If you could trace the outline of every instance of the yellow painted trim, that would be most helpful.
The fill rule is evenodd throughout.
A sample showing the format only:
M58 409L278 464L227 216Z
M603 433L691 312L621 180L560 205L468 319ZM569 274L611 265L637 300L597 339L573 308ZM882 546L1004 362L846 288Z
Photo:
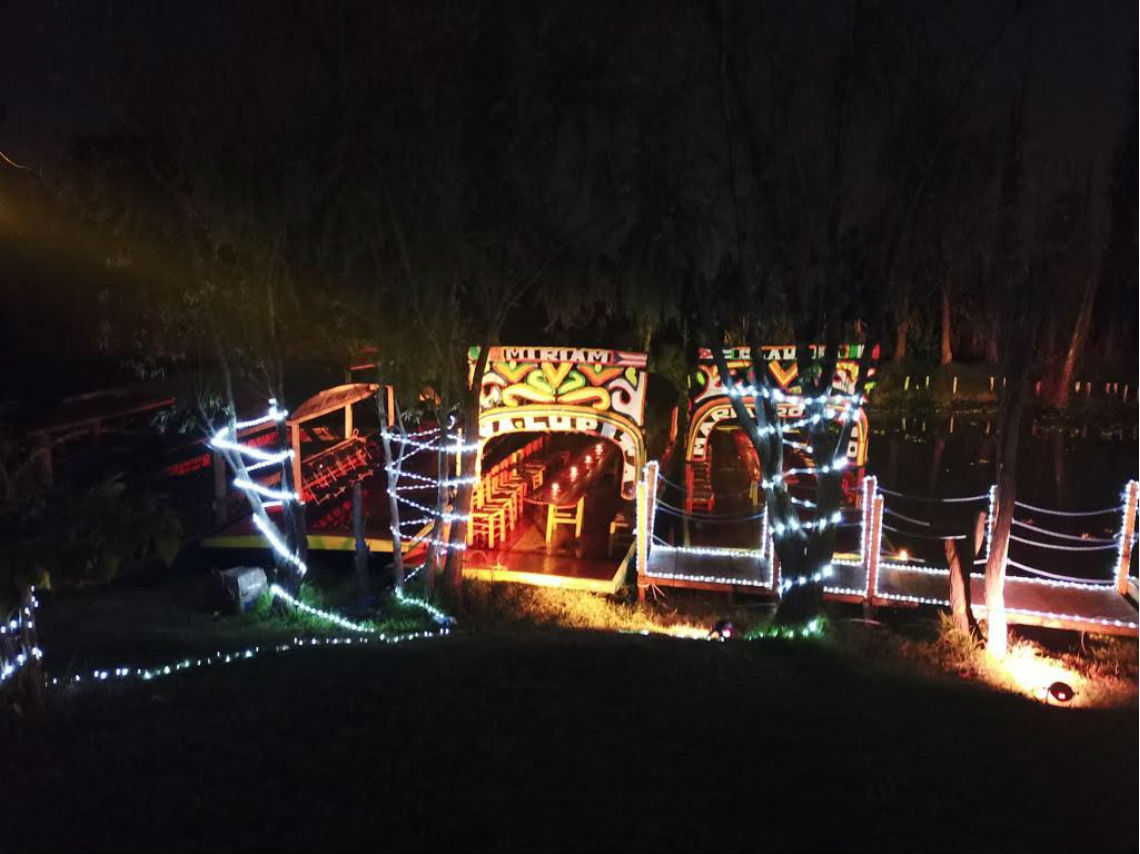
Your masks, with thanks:
M515 433L534 432L526 429L519 430L511 429L499 431L492 436L483 436L481 427L484 422L507 417L512 418L562 416L588 418L607 423L630 435L633 439L635 447L635 470L640 471L647 461L647 450L643 427L628 417L612 410L600 411L584 406L577 406L569 404L535 404L512 407L497 407L481 411L479 417L479 440L483 445L492 438ZM583 434L614 441L612 437L603 437L599 431L579 431ZM623 494L624 499L633 499L632 495ZM480 448L480 460L483 454Z
M732 404L728 395L719 395L705 399L692 414L686 434L685 445L685 462L694 462L693 453L700 426L712 416L713 412L722 409L732 411ZM854 465L860 467L866 464L869 446L869 424L865 411L861 408L856 411L855 419L860 429L856 438L857 444L856 457L853 461ZM723 421L735 423L735 413L732 418Z
M260 534L223 534L201 539L201 547L212 548L247 549L268 548L268 543ZM308 549L323 551L352 551L355 547L355 540L352 536L318 534L307 536ZM374 538L366 538L365 542L371 552L391 553L394 545L390 539Z
M526 584L536 586L615 595L624 582L627 560L619 566L613 578L609 580L584 578L518 571L491 567L475 567L465 566L463 570L463 578L491 582L502 582Z

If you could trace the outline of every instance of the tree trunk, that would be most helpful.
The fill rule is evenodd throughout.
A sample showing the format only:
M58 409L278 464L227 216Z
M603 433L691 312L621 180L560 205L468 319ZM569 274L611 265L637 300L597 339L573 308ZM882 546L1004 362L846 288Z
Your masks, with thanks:
M297 493L298 501L284 501L281 507L281 518L284 529L285 541L289 549L303 561L307 561L307 536L305 514L305 506L302 502L303 497L294 480L294 467L290 460L286 459L281 463L281 486L284 491ZM293 595L299 595L302 578L291 564L286 564L285 573L288 580L283 586ZM278 440L281 445L287 447L289 443L288 429L285 422L281 421L278 425Z
M464 550L467 538L468 525L466 520L471 511L475 485L469 482L476 474L479 450L467 451L461 454L456 469L461 480L456 493L453 512L461 517L451 524L444 576L449 594L458 598L461 594ZM468 382L464 402L463 423L464 427L463 440L467 443L479 442L479 422L481 387L490 351L490 341L485 340L480 348L473 371Z
M987 613L987 650L998 659L1006 654L1008 638L1004 601L1004 585L1009 541L1015 507L1017 459L1021 420L1028 382L1030 353L1017 354L1012 360L1018 364L1017 375L1009 377L998 414L999 421L996 442L997 493L996 508L985 572L985 594Z
M368 561L369 553L364 531L362 482L358 480L352 486L352 519L355 550L354 557L354 568L360 597L367 597L370 591L370 586L368 572Z
M896 338L892 361L896 364L903 362L907 356L907 344L909 328L909 300L904 298L901 311L897 319Z
M950 570L950 589L951 613L954 623L959 629L976 637L980 637L980 629L972 610L971 595L971 572L984 540L986 519L985 513L979 513L971 536L964 540L944 539L944 547Z
M797 585L786 590L781 596L776 617L776 623L780 625L794 625L806 623L820 614L823 607L823 597L824 587L822 583L807 583Z
M951 296L948 278L944 278L941 294L941 329L940 364L944 366L949 364L953 361L951 319Z
M386 487L390 519L389 528L393 544L393 563L395 578L394 583L398 593L403 591L405 576L405 570L402 549L402 537L400 525L400 511L395 489L403 462L397 462L392 453L391 430L388 426L388 418L385 386L380 376L377 394L377 407L381 428L381 441L385 464L384 480ZM402 433L399 417L393 417L395 428ZM403 446L401 442L401 459L403 454Z
M1004 658L1008 643L1008 630L1004 602L1004 586L1009 543L1016 493L1016 479L1007 472L998 477L995 517L985 569L985 598L987 618L987 651L996 658Z
M1078 314L1066 355L1050 396L1050 403L1058 409L1068 405L1072 377L1076 363L1083 349L1090 325L1099 276L1091 273L1086 281Z
M436 452L436 468L435 477L437 481L435 498L436 518L426 551L422 570L429 581L429 589L434 589L434 584L440 573L441 556L449 550L450 526L455 522L445 523L446 515L456 511L448 505L448 489L443 482L448 478L449 466L448 457L453 452L448 439L446 420L442 407L437 407L436 412L438 432L437 441L439 446Z

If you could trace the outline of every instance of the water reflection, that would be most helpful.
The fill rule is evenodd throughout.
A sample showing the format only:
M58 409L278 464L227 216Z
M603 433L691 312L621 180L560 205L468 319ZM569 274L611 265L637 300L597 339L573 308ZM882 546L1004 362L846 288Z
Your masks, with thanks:
M1050 510L1070 511L1111 510L1103 515L1067 517L1019 507L1015 535L1021 539L1010 544L1011 575L1026 574L1016 564L1050 573L1092 579L1111 579L1117 553L1111 539L1119 532L1121 495L1127 481L1137 477L1137 427L1099 429L1033 420L1027 424L1019 452L1018 500ZM947 504L922 499L986 494L994 480L994 432L991 420L955 415L937 419L920 419L881 415L873 418L867 472L878 476L884 490L907 494L908 498L886 494L889 529L884 531L884 554L907 554L936 564L942 560L942 547L937 535L968 533L987 502Z
M994 434L992 422L983 416L972 418L961 414L923 419L898 415L875 414L870 418L871 432L867 471L877 475L886 488L922 496L974 494L986 491L994 481ZM1118 504L1125 482L1137 477L1137 427L1095 429L1033 420L1026 426L1019 453L1018 492L1023 501L1065 510L1092 509Z

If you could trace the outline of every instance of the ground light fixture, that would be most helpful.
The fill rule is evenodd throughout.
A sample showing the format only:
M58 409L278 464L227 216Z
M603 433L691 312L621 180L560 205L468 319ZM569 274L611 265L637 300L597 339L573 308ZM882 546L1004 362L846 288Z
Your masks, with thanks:
M722 620L717 622L707 635L707 640L724 642L734 636L734 627L731 621L726 620Z
M1062 681L1055 681L1047 688L1048 696L1057 702L1062 704L1070 702L1075 695L1074 689L1068 684Z

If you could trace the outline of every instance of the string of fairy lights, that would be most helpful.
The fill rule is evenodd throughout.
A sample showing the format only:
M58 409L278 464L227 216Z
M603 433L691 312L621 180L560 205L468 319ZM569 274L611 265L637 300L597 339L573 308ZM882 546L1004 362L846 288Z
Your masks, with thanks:
M255 645L234 651L218 651L205 655L190 655L165 664L149 665L123 665L74 672L66 676L46 678L45 684L52 687L72 688L83 685L134 680L149 681L194 670L245 662L268 653L279 654L316 647L357 647L373 644L393 645L418 640L443 637L451 633L454 622L446 613L429 602L396 589L397 600L426 612L436 624L433 629L399 633L386 631L371 623L354 621L340 614L310 605L275 583L269 586L269 594L293 609L358 636L354 637L295 637L289 642L268 646ZM234 477L234 485L249 497L253 508L253 521L271 548L303 579L309 569L300 554L290 549L275 526L259 508L303 501L296 492L268 487L240 474ZM43 649L24 640L35 626L35 611L39 603L32 587L27 600L0 629L0 686L14 677L31 661L43 659ZM243 443L239 439L239 431L286 419L287 413L271 400L268 412L260 418L234 422L217 430L207 443L214 449L240 455L246 473L285 463L294 456L290 449L274 451Z
M35 611L39 604L34 586L29 589L28 597L15 610L7 622L0 626L0 686L16 675L30 662L42 659L43 651L35 642L28 639L34 636L35 622Z
M796 586L817 583L824 586L835 577L835 565L865 568L873 552L880 570L869 594L878 599L945 607L949 598L879 589L881 571L947 577L948 569L878 555L881 536L875 534L871 504L878 494L909 498L905 494L879 488L875 478L865 478L857 561L836 557L813 573L775 580L771 572L775 540L791 528L811 529L842 525L842 510L815 520L790 522L786 527L769 519L767 508L742 520L761 519L762 545L759 549L705 546L675 546L651 535L652 548L707 557L768 561L768 580L678 572L658 573L658 577L741 586L774 587L781 596ZM342 614L312 606L274 582L268 590L271 596L297 611L349 633L352 637L295 638L285 643L181 658L166 664L93 669L47 680L54 687L137 679L145 682L189 671L244 662L261 656L317 647L346 647L400 643L449 635L453 622L449 616L426 600L397 591L398 600L423 610L436 624L433 629L393 634L371 623L351 620ZM241 456L244 474L236 474L232 483L251 499L253 521L273 551L303 579L309 569L302 555L288 546L277 527L260 508L303 502L295 491L267 486L248 477L248 473L284 464L294 456L290 449L272 450L240 442L240 430L285 420L287 413L272 401L263 417L225 425L209 439L212 448ZM1059 517L1088 518L1121 512L1121 533L1112 538L1073 535L1014 519L1019 530L1080 544L1041 541L1011 534L1013 542L1065 552L1097 552L1117 548L1117 573L1137 539L1126 533L1136 521L1138 484L1133 480L1126 485L1120 507L1091 511L1062 511L1016 502L1022 509ZM34 591L0 630L0 686L12 678L31 661L43 659L43 649L24 638L34 636L36 600ZM386 470L396 476L389 491L397 500L427 515L400 523L442 525L468 519L466 514L430 507L401 494L416 489L447 489L474 482L479 478L434 478L414 472L402 472L399 464ZM480 448L480 442L463 443L461 436L440 436L436 429L410 434L390 434L386 436L402 443L401 461L425 451L444 451L457 457ZM1051 573L1007 559L1009 565L1038 577L1009 576L1006 583L1082 591L1103 591L1113 580L1079 578ZM729 394L757 393L784 402L840 412L846 421L863 399L858 395L791 396L777 390L738 388ZM1007 606L1009 613L1044 620L1072 620L1103 627L1136 628L1137 622L1102 616L1073 614ZM997 495L995 486L983 495L915 500L948 504L988 500L985 540L987 556L992 544ZM883 511L915 527L931 528L930 522L886 507ZM783 440L784 429L813 422L821 413L777 428ZM839 471L848 464L846 457L832 461L831 470ZM795 499L797 506L818 510L813 501ZM782 476L814 471L810 469L789 469ZM857 595L864 591L843 587L840 592ZM399 478L406 477L414 484L400 488ZM439 535L429 532L440 544L447 546ZM779 482L776 475L765 488Z
M464 443L462 435L443 433L437 428L429 428L414 432L381 430L383 440L399 443L399 455L394 464L384 467L389 483L387 489L388 495L395 499L398 506L403 505L423 515L408 519L399 518L394 524L394 536L403 527L431 525L429 529L408 538L401 533L403 548L411 548L426 542L440 550L466 551L466 542L450 542L446 535L444 526L458 522L470 522L471 513L433 507L409 497L407 493L432 490L439 494L463 485L479 483L479 476L461 476L438 478L416 472L404 471L404 464L423 452L443 452L456 458L456 471L460 470L459 459L465 454L479 451L483 443L477 441ZM405 478L412 483L400 484Z
M266 514L258 511L261 498L267 498L276 503L303 503L302 497L295 491L283 489L272 489L238 474L232 483L246 494L253 509L252 520L274 552L302 578L308 573L308 567L300 553L290 548ZM208 444L215 449L222 450L255 460L258 466L281 464L293 457L292 449L271 451L239 441L240 430L273 422L278 423L284 421L288 413L271 399L267 413L262 417L223 426L211 438ZM320 617L338 626L354 631L373 631L335 614L309 606L290 594L279 584L272 584L269 589L271 595L295 608ZM420 608L438 622L446 624L451 618L425 600L405 593L402 588L397 587L396 594L399 601ZM423 445L417 438L418 434L413 434L410 441Z
M966 539L962 536L923 534L879 522L873 527L872 502L876 494L953 505L987 501L984 556L989 554L993 542L997 495L996 485L980 495L937 498L917 497L879 487L874 477L865 478L864 500L859 519L859 561L834 560L814 573L767 581L781 595L796 585L813 582L826 584L826 578L834 576L834 563L852 563L866 569L873 548L879 572L866 574L867 591L844 588L843 593L911 603L946 606L949 597L917 596L879 589L884 570L949 578L949 569L911 562L903 550L900 558L878 554L882 536L871 529L877 526L903 536L924 539ZM1027 547L1066 553L1093 553L1117 549L1116 575L1138 538L1124 535L1135 522L1137 485L1130 481L1118 507L1091 511L1056 511L1021 502L1016 505L1028 511L1079 519L1121 512L1121 532L1114 537L1079 536L1014 519L1014 525L1045 540L1011 533L1011 541ZM775 389L738 386L727 389L730 397L767 397L785 405L801 405L811 414L797 420L784 419L761 430L761 435L779 435L785 445L814 453L810 444L787 438L784 434L830 416L845 422L862 401L860 395L794 395ZM775 554L775 538L791 531L844 526L841 513L814 520L789 520L786 525L769 519L766 512L723 519L735 522L763 519L762 549L739 549L669 544L657 537L650 537L651 548L704 557L756 557ZM1008 577L1011 583L1087 591L1103 591L1114 583L1113 579L1080 578L1047 571L1007 558L1005 563L1027 575ZM654 576L737 585L756 580L738 576L711 577L705 574L648 572ZM814 468L791 468L760 481L759 486L768 489L779 486L792 475L814 473ZM883 512L902 522L930 532L932 523L884 506ZM713 514L687 513L665 503L660 510L699 523L721 521ZM1108 617L1094 617L1085 622L1108 626L1134 627L1137 623ZM1044 619L1066 617L1045 611L1010 608L1011 612ZM818 509L815 502L790 495L793 504L811 510ZM830 471L842 470L849 463L844 455L824 468ZM661 501L653 502L654 521Z
M790 419L778 418L775 423L758 428L759 435L777 435L784 446L812 453L816 452L810 443L789 436L808 426L827 420L848 423L865 401L862 394L832 392L816 395L790 393L778 388L735 383L725 390L729 397L749 399L764 398L788 407L803 407L804 417ZM765 505L764 512L730 520L739 521L762 518L762 549L746 551L768 557L770 567L775 549L775 540L791 532L845 528L842 509L816 519L802 520L793 513L786 523L770 519ZM845 471L849 464L848 456L843 452L821 466L804 466L788 468L760 480L759 488L766 490L774 489L786 484L789 477ZM822 582L834 576L834 567L829 563L812 572L780 579L776 589L781 595L796 586ZM654 500L650 531L655 530L657 509L698 522L722 522L710 514L697 514ZM715 556L724 550L699 546L663 544L675 553L702 556ZM818 510L818 505L810 500L789 496L794 504L809 510ZM669 483L658 471L657 477L661 482ZM662 548L662 542L654 542L655 547Z

